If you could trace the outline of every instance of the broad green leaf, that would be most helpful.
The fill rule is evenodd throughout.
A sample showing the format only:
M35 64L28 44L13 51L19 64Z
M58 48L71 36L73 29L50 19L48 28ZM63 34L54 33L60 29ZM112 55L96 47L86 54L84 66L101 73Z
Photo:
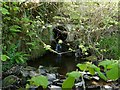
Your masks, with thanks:
M94 70L98 72L99 70L100 72L100 68L93 64L90 66L95 69Z
M62 87L64 89L70 89L74 86L75 78L73 77L69 77L63 82Z
M6 55L1 55L1 59L2 61L6 61L7 59L11 59Z
M106 72L107 78L113 80L117 80L119 77L119 73L118 64L114 64L112 68L111 70L110 68L110 70Z
M78 66L80 70L86 70L87 69L87 65L85 64L77 64L77 68Z
M33 82L34 85L38 86L42 86L43 88L47 88L48 82L47 78L46 77L41 75L42 76L36 76L31 78L29 81Z
M106 77L102 72L98 71L98 73L99 77L106 81L107 81L107 78Z
M99 66L104 66L105 69L108 65L112 64L112 61L111 60L105 60L101 62L100 61Z
M93 69L91 66L88 68L91 75L94 75L95 73L94 67Z
M69 73L67 73L67 76L70 77L78 78L82 75L77 71L73 71Z

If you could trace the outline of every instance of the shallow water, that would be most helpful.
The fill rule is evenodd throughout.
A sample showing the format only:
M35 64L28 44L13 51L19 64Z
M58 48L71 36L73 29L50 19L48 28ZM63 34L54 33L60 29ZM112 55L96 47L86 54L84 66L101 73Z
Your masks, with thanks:
M49 67L53 66L51 67L59 67L57 71L59 72L57 73L64 75L68 72L72 71L76 69L76 64L80 62L80 60L76 61L75 58L75 56L74 55L70 56L66 55L62 55L61 57L57 55L52 53L47 53L49 54L46 54L43 56L29 62L28 61L28 65L38 68L40 65L47 67L51 66Z

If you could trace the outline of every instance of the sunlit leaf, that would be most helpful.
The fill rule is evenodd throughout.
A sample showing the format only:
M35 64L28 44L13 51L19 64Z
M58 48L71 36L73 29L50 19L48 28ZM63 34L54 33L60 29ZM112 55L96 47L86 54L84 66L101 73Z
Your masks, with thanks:
M107 78L102 72L98 71L98 73L99 77L106 81L107 81Z
M94 68L90 67L88 68L91 75L94 75L95 73L95 72Z
M118 64L114 64L112 68L113 69L108 70L106 73L108 79L113 80L117 80L119 77L119 71Z
M64 89L70 89L74 86L75 78L73 77L69 77L63 82L62 87Z
M37 86L42 86L43 88L47 88L48 82L47 78L46 77L41 75L42 76L37 76L33 77L28 81L33 82L34 85Z
M77 71L73 71L69 73L67 73L68 76L76 78L78 78L82 75Z
M80 70L84 70L87 69L87 65L85 64L77 64L77 67L81 68L80 69Z
M104 66L105 69L108 65L112 64L112 61L111 60L105 60L101 62L100 61L99 66Z

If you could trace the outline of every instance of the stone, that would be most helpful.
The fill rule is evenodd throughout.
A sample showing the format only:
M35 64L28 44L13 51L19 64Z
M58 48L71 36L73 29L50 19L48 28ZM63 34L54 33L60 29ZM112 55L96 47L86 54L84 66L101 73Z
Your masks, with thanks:
M45 69L40 69L39 72L40 74L45 75L47 74L45 73L47 73Z
M81 82L76 83L75 85L76 87L84 85L83 84L82 80Z
M54 74L49 74L47 73L48 80L51 81L56 80L56 75Z
M7 87L12 85L18 82L19 78L18 77L13 75L10 75L4 78L2 83L3 87Z
M14 65L14 66L5 72L3 72L3 75L6 76L13 74L15 75L19 75L21 70L23 67L18 65Z
M113 90L113 88L112 87L108 85L104 85L102 90Z
M61 90L63 89L59 86L52 85L48 87L50 88L48 89L53 90Z
M30 71L29 74L30 77L37 76L41 74L34 71Z
M23 77L28 77L29 75L29 71L25 71L23 70L21 71L20 71Z
M97 76L93 76L92 79L94 79L98 81L101 79Z
M83 79L91 80L91 77L88 75L86 73L83 77L85 78Z
M33 67L30 66L27 66L25 68L23 68L20 70L20 73L22 74L23 77L28 77L28 76L32 76L33 75L33 76L36 75L35 72L33 73L33 71L35 71L37 69ZM34 74L34 75L33 75Z
M46 75L47 72L46 69L42 66L41 65L37 68L39 69L37 70L40 74L45 75Z

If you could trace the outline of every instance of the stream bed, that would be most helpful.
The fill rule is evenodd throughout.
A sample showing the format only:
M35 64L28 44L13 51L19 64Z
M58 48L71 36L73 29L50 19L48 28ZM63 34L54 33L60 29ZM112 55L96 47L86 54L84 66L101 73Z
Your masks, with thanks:
M48 86L46 90L62 90L62 84L66 79L66 73L74 71L78 68L75 66L79 63L84 63L85 61L79 58L76 59L74 55L74 53L68 53L70 54L60 56L52 53L48 53L40 57L33 60L28 61L28 65L26 66L17 65L13 66L10 70L7 70L7 71L3 73L3 90L15 90L19 89L22 90L26 87L26 83L27 85L29 79L34 76L38 76L42 75L47 77L48 79ZM85 81L86 90L120 90L120 86L118 81L106 82L104 80L100 79L98 75L96 74L92 76L87 72L82 72L80 73L84 73L83 77ZM80 78L78 79L76 79L74 83L75 83L73 88L70 90L83 90L83 85L84 83L82 79ZM32 87L28 90L44 90L40 87L34 87L30 86Z

